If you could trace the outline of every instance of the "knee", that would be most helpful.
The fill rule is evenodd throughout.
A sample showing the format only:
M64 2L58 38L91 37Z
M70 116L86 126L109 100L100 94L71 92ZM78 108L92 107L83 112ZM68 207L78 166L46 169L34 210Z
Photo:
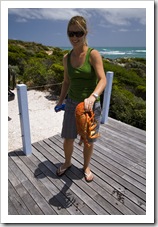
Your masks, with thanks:
M73 145L74 141L74 139L64 139L64 145L71 146L69 145Z
M84 151L88 152L89 151L93 150L93 147L94 143L93 142L89 142L89 146L88 146L84 144Z

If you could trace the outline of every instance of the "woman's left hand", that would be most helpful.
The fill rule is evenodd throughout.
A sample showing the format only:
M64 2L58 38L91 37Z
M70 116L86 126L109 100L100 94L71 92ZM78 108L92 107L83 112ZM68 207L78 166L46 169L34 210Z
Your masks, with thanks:
M85 99L84 102L85 110L88 111L93 109L93 106L95 101L95 97L91 96L90 97Z

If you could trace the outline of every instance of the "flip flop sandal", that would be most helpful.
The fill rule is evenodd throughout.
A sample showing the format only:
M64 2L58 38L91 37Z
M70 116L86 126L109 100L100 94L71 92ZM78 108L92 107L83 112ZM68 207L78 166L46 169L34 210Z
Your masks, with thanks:
M70 166L64 169L61 169L61 166L58 168L56 172L57 176L61 176L65 174L67 170L71 168L72 165L70 165Z
M93 181L94 177L91 171L90 172L89 174L88 174L84 172L84 174L86 182L88 182L88 183ZM90 178L89 180L90 176L92 176L91 180Z

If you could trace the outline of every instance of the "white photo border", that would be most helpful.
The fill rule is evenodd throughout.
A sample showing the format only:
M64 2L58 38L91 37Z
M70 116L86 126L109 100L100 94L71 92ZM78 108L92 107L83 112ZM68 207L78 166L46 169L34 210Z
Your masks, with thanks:
M146 223L154 223L154 1L83 1L38 1L38 3L35 1L1 1L1 223L77 223ZM64 218L60 218L60 215L56 215L52 216L48 215L32 215L28 216L22 215L8 215L8 195L7 191L8 187L8 129L7 115L8 111L8 99L6 95L8 81L7 83L8 76L3 76L8 74L8 8L38 8L62 8L83 8L83 4L85 8L146 8L146 86L147 84L146 91L147 92L146 99L146 150L146 166L146 181L147 185L146 192L147 197L146 210L146 215L115 215L115 219L112 215L90 215L92 216L85 215L81 217L79 216L64 216Z

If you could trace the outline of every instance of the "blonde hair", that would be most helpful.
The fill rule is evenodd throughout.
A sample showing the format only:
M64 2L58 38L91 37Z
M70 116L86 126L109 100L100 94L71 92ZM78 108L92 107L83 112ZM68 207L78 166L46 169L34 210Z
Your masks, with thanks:
M69 30L70 25L71 26L72 25L77 25L86 35L88 31L87 28L87 23L84 17L80 16L75 16L71 18L68 24L67 29L67 34ZM87 40L86 38L85 40L85 44L88 45Z

